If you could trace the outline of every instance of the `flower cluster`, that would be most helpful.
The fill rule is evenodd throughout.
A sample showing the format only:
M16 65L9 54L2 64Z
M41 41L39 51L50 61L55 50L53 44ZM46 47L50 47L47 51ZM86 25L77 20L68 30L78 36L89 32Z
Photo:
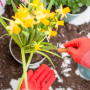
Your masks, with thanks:
M33 28L35 31L35 33L40 35L41 36L38 36L42 38L47 36L48 38L49 40L51 36L54 36L54 38L57 34L58 25L64 26L64 21L62 20L59 21L58 18L60 13L62 16L61 20L64 16L65 15L66 17L66 13L71 11L70 10L69 8L62 9L62 8L60 5L61 9L57 9L55 14L55 12L50 12L50 10L46 10L44 7L43 3L40 2L38 6L38 2L32 2L34 3L29 3L27 4L31 7L30 9L26 7L23 7L21 4L18 10L17 8L17 12L16 12L14 17L13 15L14 20L11 20L9 26L7 26L7 29L10 30L10 34L24 34L25 36L25 33L28 33L28 37L27 42L30 37L30 32ZM30 43L35 42L35 50L39 50L39 47L41 47L40 42L40 40L35 39ZM54 26L55 24L56 31L52 31L52 29ZM29 44L29 43L30 42L26 43ZM23 40L22 41L23 43Z

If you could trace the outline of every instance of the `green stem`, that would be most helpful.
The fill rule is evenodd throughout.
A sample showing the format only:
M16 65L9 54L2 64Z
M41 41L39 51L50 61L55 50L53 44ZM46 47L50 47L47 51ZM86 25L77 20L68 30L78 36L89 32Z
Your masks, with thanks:
M6 28L7 24L5 22L2 18L2 16L0 16L0 21L1 23L8 32L8 30Z
M23 66L23 71L25 80L26 90L28 90L27 77L27 73L26 75L27 71L26 64L25 54L25 50L23 46L21 49L21 53Z
M19 46L21 49L22 46L17 36L15 35L17 34L14 34L11 36L14 40Z
M0 39L7 35L11 35L9 34L5 34L1 36Z
M33 53L33 51L30 55L30 56L27 63L26 70L27 70L32 59ZM24 76L24 75L23 73L19 83L17 90L19 90L23 80Z
M26 0L24 0L25 8L26 6Z
M23 45L22 41L19 34L18 33L18 37L21 44Z
M47 10L51 10L51 8L54 2L54 0L50 0L50 2L48 6Z
M43 1L43 5L45 6L45 0Z
M59 55L47 50L41 49L39 50L52 54L58 57L63 59L67 59L68 58L64 58L60 56Z
M2 16L0 17L5 20L9 21L11 20Z

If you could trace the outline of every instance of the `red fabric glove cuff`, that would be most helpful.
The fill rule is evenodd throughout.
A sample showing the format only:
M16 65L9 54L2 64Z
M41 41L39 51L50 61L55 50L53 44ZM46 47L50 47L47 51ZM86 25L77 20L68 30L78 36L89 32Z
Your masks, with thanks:
M90 51L89 51L82 57L81 61L81 65L82 65L88 68L89 70L90 68Z

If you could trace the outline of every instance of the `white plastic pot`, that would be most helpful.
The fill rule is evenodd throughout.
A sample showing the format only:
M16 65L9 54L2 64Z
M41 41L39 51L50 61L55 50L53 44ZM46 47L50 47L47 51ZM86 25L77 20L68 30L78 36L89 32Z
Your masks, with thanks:
M41 64L42 64L46 57L43 58L43 59L39 61L29 65L30 70L31 69L35 69L39 67L40 65ZM12 41L13 39L11 37L9 44L9 48L10 52L13 57L18 63L22 64L22 62L15 57L12 51L12 46L11 48ZM49 42L48 38L47 41Z

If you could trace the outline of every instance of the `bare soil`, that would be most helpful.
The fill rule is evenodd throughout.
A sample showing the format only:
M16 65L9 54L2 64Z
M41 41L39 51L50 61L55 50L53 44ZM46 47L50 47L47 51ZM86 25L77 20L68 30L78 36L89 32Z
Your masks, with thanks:
M16 61L14 59L11 55L9 49L9 42L11 37L10 36L7 36L3 37L0 41L0 90L4 90L8 88L12 88L11 87L9 84L9 83L11 80L12 79L17 79L21 77L22 73L22 65L20 64ZM77 69L77 63L73 60L71 56L68 57L71 58L71 64L67 67L73 69L69 72L70 76L68 77L64 77L66 76L62 73L60 72L64 69L62 68L61 67L62 63L64 60L53 55L49 54L48 54L52 60L61 79L63 79L63 83L59 83L57 78L56 80L53 84L52 86L54 90L57 88L65 88L65 90L67 90L68 87L72 88L74 90L90 90L90 81L85 80L75 74L75 70ZM55 37L52 37L49 41L55 45L57 45L57 43L62 43L62 44L66 42L67 41L77 38L87 36L87 35L90 31L90 23L87 23L77 26L71 24L65 23L65 26L59 26L58 33L59 34ZM13 10L11 6L6 6L5 8L5 12L3 16L10 18L11 18L12 14L13 16L14 14ZM0 22L0 36L7 33L7 32L1 24ZM51 63L46 59L45 60L43 63L47 64L50 67L52 67ZM58 52L56 51L52 51L56 53ZM62 54L57 53L60 55ZM16 49L15 52L17 52ZM8 22L7 23L8 25Z

